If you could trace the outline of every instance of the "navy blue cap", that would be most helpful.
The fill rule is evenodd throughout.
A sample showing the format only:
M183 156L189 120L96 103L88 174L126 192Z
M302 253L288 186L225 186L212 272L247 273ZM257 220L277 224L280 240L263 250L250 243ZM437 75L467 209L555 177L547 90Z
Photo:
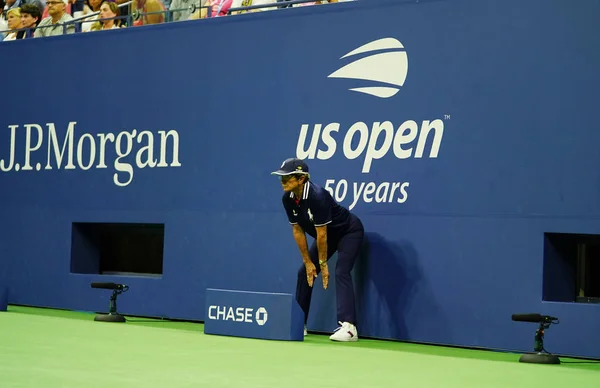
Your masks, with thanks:
M309 169L307 165L303 160L296 158L287 158L278 170L271 173L273 175L278 175L280 176L296 174L305 174L309 175Z

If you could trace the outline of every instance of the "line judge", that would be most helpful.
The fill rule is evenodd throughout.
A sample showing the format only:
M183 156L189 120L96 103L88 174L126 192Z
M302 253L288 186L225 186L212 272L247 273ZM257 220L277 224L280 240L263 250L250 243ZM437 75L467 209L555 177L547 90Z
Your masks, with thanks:
M293 235L301 254L303 262L298 272L296 298L305 315L305 335L314 281L321 272L323 287L327 289L330 275L327 263L334 253L338 252L338 259L335 270L336 289L337 318L339 326L330 337L331 341L358 341L355 311L355 296L351 274L354 264L363 244L364 229L360 219L335 201L327 190L317 185L310 180L309 168L305 162L296 158L289 158L284 161L280 169L271 173L279 176L284 191L282 202L293 231ZM315 240L309 250L305 234L310 235Z

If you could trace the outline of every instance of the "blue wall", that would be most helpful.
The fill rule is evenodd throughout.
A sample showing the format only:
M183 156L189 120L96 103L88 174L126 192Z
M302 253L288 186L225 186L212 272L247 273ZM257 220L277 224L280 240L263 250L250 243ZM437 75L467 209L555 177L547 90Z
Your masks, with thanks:
M282 207L279 182L269 174L288 156L304 155L318 123L330 135L320 139L309 163L315 183L347 181L348 189L342 201L363 219L370 243L356 267L360 335L521 351L532 350L535 325L510 321L513 312L538 312L560 317L561 323L547 331L546 349L559 354L600 357L600 306L543 300L545 232L600 234L600 182L595 171L600 162L600 134L597 116L600 58L597 48L599 4L594 2L515 0L397 2L375 0L125 30L0 44L0 58L15 58L20 70L3 81L10 98L0 113L0 157L9 168L12 124L16 126L15 167L0 174L0 239L2 267L0 280L10 287L10 303L90 310L105 310L108 295L89 288L91 280L127 282L132 289L118 300L124 313L202 320L206 287L294 293L296 273L301 261ZM70 273L72 222L136 222L165 224L164 272L162 278L122 278ZM373 86L368 82L327 77L356 57L341 57L364 44L384 38L394 38L403 45L408 64L405 82L393 97L382 98L348 89ZM334 279L328 291L316 287L310 329L329 331L335 327ZM388 54L361 70L394 79L403 75L402 54ZM403 186L382 202L354 198L354 184ZM166 165L140 168L135 157L151 136L155 160ZM74 169L69 169L68 143L59 169L56 154L72 132ZM419 127L413 140L392 135L410 119ZM568 283L556 262L546 282ZM133 130L132 153L117 161ZM351 127L359 131L346 148L343 143ZM31 170L24 171L28 133L30 153ZM419 137L424 139L422 157L416 157ZM373 128L388 120L376 138ZM95 157L91 169L84 168L91 154ZM361 146L373 151L351 153ZM306 143L299 141L306 124ZM149 161L146 149L139 162ZM413 151L404 158L400 148ZM433 129L426 135L427 120Z

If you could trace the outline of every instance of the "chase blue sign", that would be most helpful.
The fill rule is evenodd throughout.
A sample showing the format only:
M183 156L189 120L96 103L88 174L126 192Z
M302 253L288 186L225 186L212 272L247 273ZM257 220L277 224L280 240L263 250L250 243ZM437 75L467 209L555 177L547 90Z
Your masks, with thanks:
M304 315L292 294L251 292L232 290L206 289L206 318L204 326L204 333L209 334L277 340L287 340L302 341L304 337Z

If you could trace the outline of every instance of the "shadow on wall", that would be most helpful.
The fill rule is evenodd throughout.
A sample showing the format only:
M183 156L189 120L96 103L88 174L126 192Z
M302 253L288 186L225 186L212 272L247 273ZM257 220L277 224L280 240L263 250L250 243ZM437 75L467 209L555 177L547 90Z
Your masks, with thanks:
M419 340L411 335L411 327L420 322L427 321L426 326L437 327L439 311L434 302L433 294L420 265L418 253L411 242L401 240L394 242L384 239L381 235L374 233L367 233L365 245L360 257L355 265L353 277L355 284L357 313L361 335L401 340Z
M443 313L437 304L435 296L427 275L422 268L422 260L412 243L406 240L390 241L375 233L366 233L365 243L352 273L356 298L357 325L360 337L369 337L407 341L435 343L450 338ZM309 330L331 332L336 326L336 296L335 275L330 278L328 290L324 291L322 287L322 277L316 278L308 324ZM335 253L329 261L330 272L333 273L338 260Z

